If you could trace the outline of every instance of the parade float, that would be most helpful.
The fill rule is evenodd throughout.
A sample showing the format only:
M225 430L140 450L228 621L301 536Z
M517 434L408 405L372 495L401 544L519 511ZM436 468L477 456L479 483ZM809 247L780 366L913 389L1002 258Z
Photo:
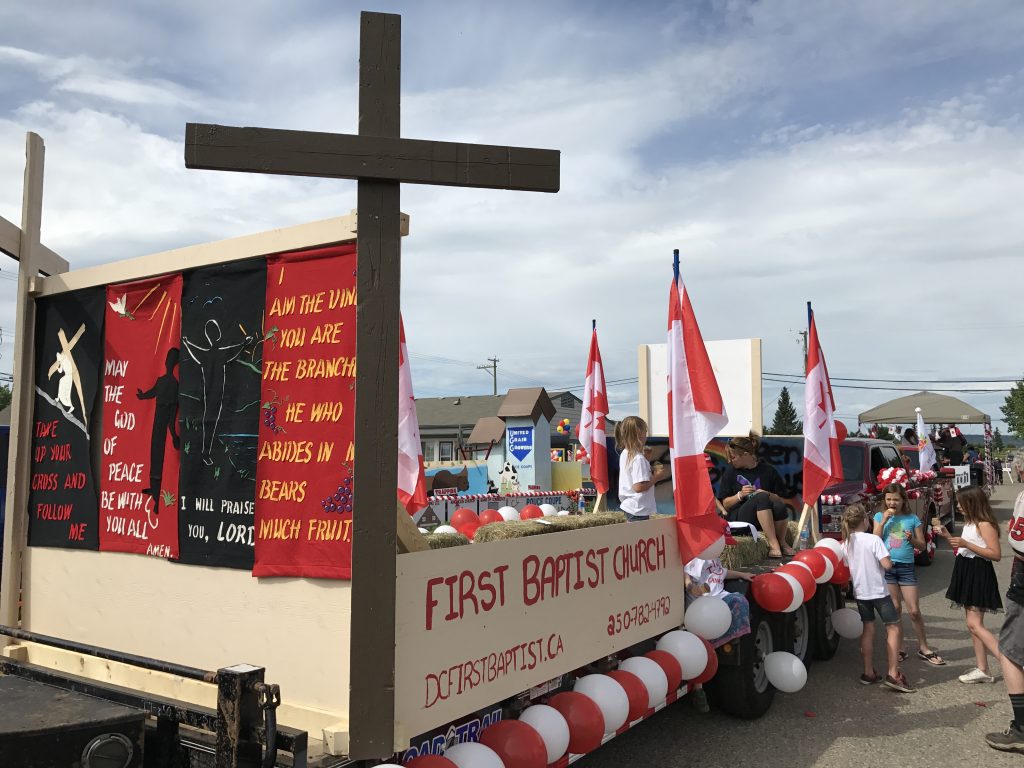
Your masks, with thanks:
M620 513L576 514L580 495L552 488L545 396L505 412L506 447L518 477L492 498L458 497L434 516L458 529L429 543L397 499L398 243L410 226L398 207L400 181L543 191L558 189L558 152L404 140L398 136L399 18L384 14L362 14L360 136L188 125L185 156L188 167L358 178L359 208L349 216L77 270L39 242L43 141L30 134L22 225L0 225L3 249L20 259L9 484L0 603L1 681L28 680L117 704L119 717L94 721L68 741L52 739L60 725L45 723L10 746L103 755L107 765L162 765L185 753L218 766L376 764L389 758L420 767L539 768L570 763L707 682L722 707L746 718L762 715L777 690L797 691L807 676L788 651L827 657L835 650L824 594L839 595L843 569L827 546L754 581L749 633L724 641L721 607L709 599L685 612L678 521L671 516L626 526Z

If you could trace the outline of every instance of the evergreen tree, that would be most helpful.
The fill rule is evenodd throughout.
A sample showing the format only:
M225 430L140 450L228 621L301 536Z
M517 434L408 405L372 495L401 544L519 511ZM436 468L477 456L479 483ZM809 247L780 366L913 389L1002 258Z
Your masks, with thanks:
M1000 409L1011 433L1020 438L1024 438L1024 379L1018 380L1005 399L1005 404Z
M769 434L780 435L797 435L802 433L802 422L798 420L797 413L792 402L787 388L783 387L780 394L773 422Z
M995 453L1002 453L1005 448L1004 442L1002 436L998 427L994 431L992 439L992 446Z
M0 410L1 410L11 405L12 395L11 387L6 385L0 385Z

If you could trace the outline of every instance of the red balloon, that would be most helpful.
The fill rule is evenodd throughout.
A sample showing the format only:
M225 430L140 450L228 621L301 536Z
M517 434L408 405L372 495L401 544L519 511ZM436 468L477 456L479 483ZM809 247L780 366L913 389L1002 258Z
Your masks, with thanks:
M794 597L792 588L788 582L780 576L774 573L756 575L752 582L751 594L756 602L765 610L771 612L783 612L792 602Z
M462 534L471 540L473 540L477 531L483 524L478 520L474 521L470 520L454 526L458 532Z
M479 514L479 518L482 525L504 522L504 520L497 510L493 509L488 509Z
M428 754L416 757L409 762L404 764L406 768L458 768L457 764L449 759L439 755L434 755Z
M786 564L778 570L795 578L798 582L803 590L804 596L804 603L812 598L816 589L816 583L813 575L808 569L800 565Z
M718 661L717 652L708 640L701 638L706 648L708 655L708 663L704 671L696 678L689 682L693 685L702 685L708 682L714 677L718 670Z
M465 508L459 508L452 513L449 524L458 529L467 524L474 524L479 527L480 521L480 517L472 510Z
M533 504L529 504L524 506L520 513L520 519L534 519L544 517L544 511L537 505Z
M587 696L574 691L567 691L555 695L547 703L560 712L567 722L570 730L569 751L576 754L587 754L601 745L605 727L603 715L597 704Z
M851 576L850 568L845 563L841 562L836 567L832 577L829 581L830 583L845 587L850 580Z
M669 652L662 650L652 650L643 655L658 663L668 679L668 693L671 694L677 692L682 682L682 670L679 661Z
M547 748L539 733L529 724L516 720L499 720L480 733L479 742L496 752L504 764L505 768L544 768L547 764Z
M614 670L605 674L619 683L626 692L629 703L629 710L627 721L632 722L643 716L647 712L649 701L649 694L642 680L634 674L623 670Z
M818 552L832 562L834 570L840 562L840 557L831 549L827 547L821 546L819 547L815 547L812 551Z
M826 558L819 549L808 549L797 552L791 560L803 563L810 567L813 578L816 579L822 577L826 569Z

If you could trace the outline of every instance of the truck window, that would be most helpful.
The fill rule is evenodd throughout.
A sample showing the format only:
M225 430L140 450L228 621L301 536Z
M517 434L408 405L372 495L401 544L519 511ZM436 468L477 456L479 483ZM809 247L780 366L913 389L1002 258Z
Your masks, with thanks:
M904 468L904 464L895 446L882 446L880 449L883 460L886 462L886 466L891 468L902 469Z
M870 478L873 482L877 477L878 473L889 466L884 457L879 447L872 448L870 453L871 457L871 476Z
M840 451L842 466L843 478L847 480L855 480L863 477L863 451L861 447L856 445L840 445Z

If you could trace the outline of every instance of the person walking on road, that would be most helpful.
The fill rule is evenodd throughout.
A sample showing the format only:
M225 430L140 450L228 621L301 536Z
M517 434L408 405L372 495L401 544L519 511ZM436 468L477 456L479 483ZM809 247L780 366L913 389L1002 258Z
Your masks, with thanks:
M926 546L923 525L917 515L910 510L907 492L901 485L894 483L884 489L884 509L873 516L873 533L882 540L890 554L892 566L885 574L885 580L899 619L899 640L900 656L904 659L902 616L904 602L918 641L918 657L933 666L942 666L947 663L930 648L927 640L923 617L919 605L918 582L915 563L915 549L924 550Z
M1024 491L1016 498L1013 515L1008 524L1008 541L1015 554L1011 569L1010 584L1006 594L1007 600L1006 614L998 639L1001 666L1014 718L1007 729L1000 733L988 733L985 741L996 750L1024 753Z
M863 627L860 646L864 670L859 680L864 686L880 682L897 691L909 693L915 692L899 668L899 617L886 586L884 575L894 565L881 538L867 531L871 519L864 504L854 503L847 507L842 517L843 558L850 568L853 589ZM876 613L885 625L888 669L884 680L873 667L874 618Z
M965 610L966 624L971 634L977 666L958 678L963 683L993 683L995 678L989 673L988 654L998 660L1000 655L995 637L984 625L985 612L1000 612L1003 608L993 564L1001 559L1000 535L998 525L988 499L980 486L972 486L956 493L956 506L964 516L965 522L960 536L951 536L944 526L933 527L933 532L947 540L957 553L946 598Z

